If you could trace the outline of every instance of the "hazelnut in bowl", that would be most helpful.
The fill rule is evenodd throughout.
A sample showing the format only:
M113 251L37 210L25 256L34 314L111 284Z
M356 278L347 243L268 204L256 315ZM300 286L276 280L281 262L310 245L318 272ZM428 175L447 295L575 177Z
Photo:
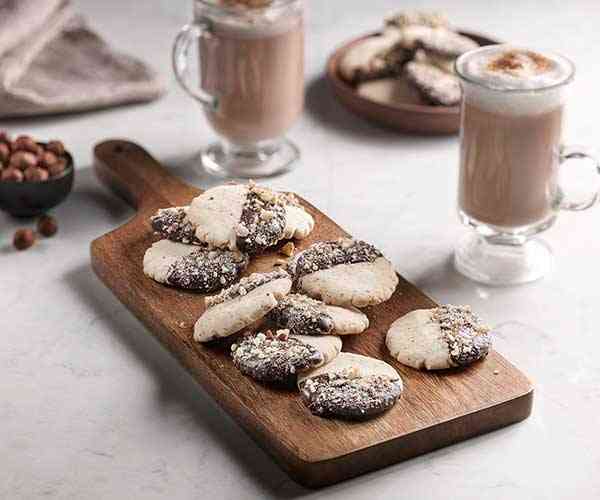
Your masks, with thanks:
M72 189L74 178L74 167L72 157L65 149L61 141L37 142L29 136L22 135L11 141L6 133L0 132L0 209L5 211L14 216L23 217L35 216L45 212L62 202L68 195Z

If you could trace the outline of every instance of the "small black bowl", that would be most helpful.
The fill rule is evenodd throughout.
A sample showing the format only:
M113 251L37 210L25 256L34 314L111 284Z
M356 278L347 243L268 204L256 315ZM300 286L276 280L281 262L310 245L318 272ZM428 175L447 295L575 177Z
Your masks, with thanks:
M67 160L67 165L63 173L46 181L36 182L30 182L0 181L0 209L16 217L29 217L39 215L60 204L71 192L74 180L74 166L73 159L69 152L64 152Z

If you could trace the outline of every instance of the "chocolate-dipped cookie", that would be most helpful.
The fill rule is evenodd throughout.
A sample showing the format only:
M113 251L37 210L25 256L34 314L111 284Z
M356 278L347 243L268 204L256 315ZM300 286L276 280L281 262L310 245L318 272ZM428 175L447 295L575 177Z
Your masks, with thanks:
M193 200L187 213L187 218L195 227L196 238L212 247L235 249L252 254L260 252L284 239L293 238L302 239L312 231L314 224L312 216L306 212L293 195L278 192L251 183L222 185L208 190Z
M242 373L262 382L283 383L289 383L295 380L298 373L317 367L329 362L339 354L342 344L341 340L335 336L315 337L290 335L288 330L278 330L274 335L271 331L246 336L231 346L231 350L234 363Z
M284 270L280 270L267 273L254 273L223 290L219 294L205 298L206 310L197 321L194 328L194 339L199 342L205 342L215 339L228 336L239 331L268 314L277 304L290 291L292 283L290 276Z
M405 65L405 74L409 83L419 90L423 98L432 104L436 105L453 106L459 104L462 94L460 84L458 77L428 63L412 61Z
M233 251L217 249L208 249L204 247L184 244L168 240L160 240L152 245L145 253L143 261L143 268L146 275L158 282L179 288L193 290L204 293L214 292L230 285L237 280L242 272L248 265L248 256L237 251Z
M317 242L305 250L295 255L288 265L288 270L293 278L296 289L312 297L333 305L363 307L374 305L388 300L398 284L398 278L390 262L374 246L364 242L346 238L333 241Z
M388 364L380 360L356 354L342 352L331 362L298 377L298 385L303 401L313 414L323 417L330 417L354 420L362 420L371 418L388 410L396 403L403 389L402 381L395 369Z
M401 363L419 369L435 370L466 366L486 357L491 347L490 329L482 321L468 306L445 305L437 308L416 310L403 316L392 323L386 337L386 344L391 355Z
M282 299L274 309L269 313L268 317L277 328L288 329L292 334L301 335L338 335L357 334L363 332L369 325L369 321L366 315L354 307L345 308L338 306L329 305L301 294L290 294Z

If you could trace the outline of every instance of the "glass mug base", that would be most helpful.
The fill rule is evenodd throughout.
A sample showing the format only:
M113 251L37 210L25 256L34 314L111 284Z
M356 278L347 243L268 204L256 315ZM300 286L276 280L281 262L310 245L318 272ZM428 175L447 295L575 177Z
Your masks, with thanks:
M498 286L521 284L538 280L549 273L553 267L553 255L549 246L543 241L537 238L527 239L520 243L502 243L498 241L471 231L460 239L455 249L454 258L454 265L457 271L470 279L483 284Z
M253 179L269 177L292 170L300 157L300 152L297 146L287 139L273 141L267 141L253 145L243 146L235 145L225 142L219 142L209 145L201 154L201 161L203 169L207 172L218 177Z

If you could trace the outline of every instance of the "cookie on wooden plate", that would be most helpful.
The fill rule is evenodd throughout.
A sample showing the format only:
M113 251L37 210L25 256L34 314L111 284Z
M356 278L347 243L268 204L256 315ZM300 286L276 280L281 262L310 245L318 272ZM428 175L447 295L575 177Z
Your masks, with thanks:
M194 328L194 339L199 342L206 342L231 335L262 318L278 304L276 303L289 293L292 285L291 277L283 269L267 273L254 273L228 288L223 290L217 295L205 298L206 310L197 321Z
M486 357L491 347L490 329L482 321L468 306L445 305L438 308L415 310L403 316L392 323L386 337L386 344L391 355L401 363L417 369L435 370L466 366Z
M271 331L246 336L231 346L231 350L234 363L242 373L262 382L283 383L291 383L299 373L317 367L329 362L341 352L342 343L339 337L331 336L314 337L299 335L290 335L288 330L278 330L274 335Z
M345 308L338 306L329 305L301 294L290 294L281 300L275 308L269 313L268 317L278 328L287 329L294 335L344 335L361 333L369 327L369 321L366 315L354 307Z
M339 72L343 79L350 83L355 83L387 76L397 73L410 54L399 46L401 35L396 29L388 29L377 35L366 38L352 45L343 55L339 64Z
M189 208L188 206L183 206L179 207L171 207L159 209L150 219L150 223L155 233L166 239L187 244L193 244L202 245L203 243L198 240L195 235L196 227L189 219L187 215Z
M203 293L211 293L230 285L236 281L247 266L249 260L248 256L237 251L211 249L201 246L189 245L168 240L160 240L152 245L144 254L143 263L144 274L160 283L169 285L179 288L193 290Z
M235 249L252 254L260 252L284 239L294 238L301 239L309 235L314 226L314 219L297 201L293 195L278 192L250 183L221 185L206 191L193 200L187 213L187 218L196 227L195 234L197 239L213 247Z
M398 277L391 264L378 249L368 243L347 238L332 241L317 242L305 250L295 255L288 265L288 270L293 278L297 290L332 305L363 307L379 304L389 299L398 284Z
M457 76L450 74L434 65L423 62L417 62L413 61L405 64L405 74L409 83L419 90L423 98L433 105L454 106L459 104L462 94L459 80Z
M298 385L303 401L313 414L324 417L334 417L353 420L362 420L371 418L389 409L396 403L403 389L403 384L400 376L393 367L381 360L347 352L341 352L332 362L299 376Z

